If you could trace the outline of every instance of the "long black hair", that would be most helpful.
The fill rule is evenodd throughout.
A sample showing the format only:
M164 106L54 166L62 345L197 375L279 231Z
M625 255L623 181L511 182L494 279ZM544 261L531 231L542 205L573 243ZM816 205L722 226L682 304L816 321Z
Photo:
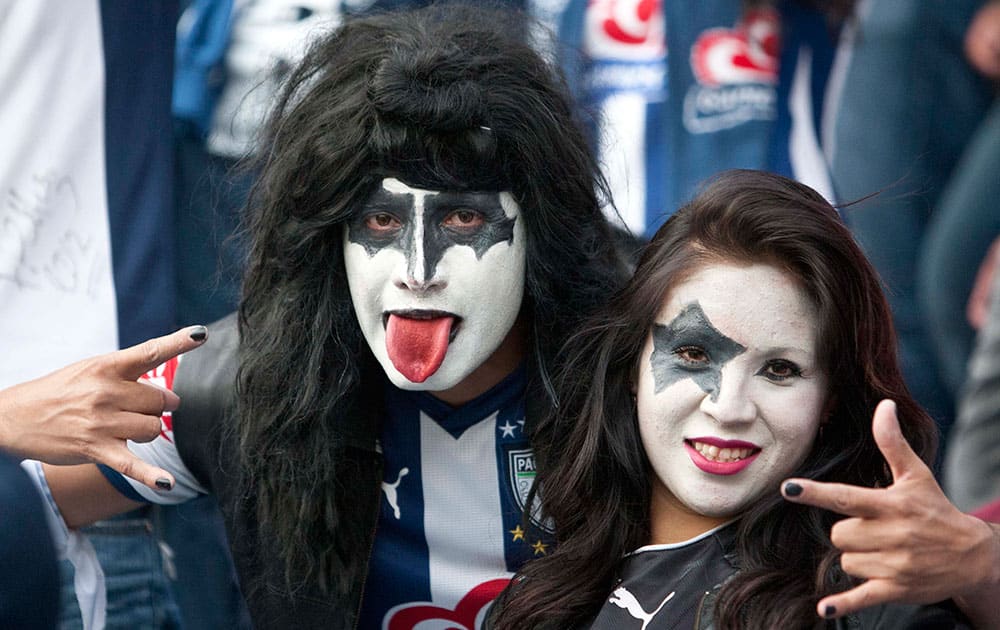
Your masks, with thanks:
M509 190L520 205L527 235L525 310L530 324L529 393L544 402L553 358L569 333L622 283L622 266L614 253L601 206L607 188L588 149L561 77L520 38L527 25L519 15L446 4L415 11L354 18L317 40L287 80L263 138L259 180L252 192L248 224L249 258L238 319L241 338L236 427L245 497L256 502L262 544L279 546L286 564L286 576L303 575L329 590L344 591L357 580L368 534L349 523L373 489L353 490L348 450L377 431L363 409L380 400L381 377L353 312L343 261L343 226L384 177L393 176L415 186L438 189Z
M899 369L890 313L876 275L834 209L810 188L780 176L752 171L731 171L719 176L664 224L644 251L632 280L613 300L609 309L571 338L557 384L563 405L536 428L535 440L542 509L555 522L558 545L551 555L526 565L498 606L497 628L567 628L586 624L597 612L613 588L626 554L650 541L650 466L640 439L631 385L647 335L670 290L700 268L719 262L774 264L796 278L816 307L819 321L819 355L831 386L831 416L795 476L867 486L891 484L891 475L871 435L871 416L879 399L894 398L905 437L925 462L931 460L936 443L934 424L908 394ZM722 588L715 611L717 628L804 628L816 624L815 601L823 594L846 588L848 580L836 565L837 554L827 535L837 516L824 510L785 502L775 489L748 509L739 520L737 542L740 571Z

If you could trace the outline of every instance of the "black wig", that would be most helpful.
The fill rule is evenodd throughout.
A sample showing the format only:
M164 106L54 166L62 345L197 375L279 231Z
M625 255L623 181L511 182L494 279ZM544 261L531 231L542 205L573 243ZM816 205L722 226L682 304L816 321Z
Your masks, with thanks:
M608 197L560 76L523 41L526 19L507 13L447 5L353 19L316 41L287 81L262 139L261 174L251 196L247 230L249 257L239 314L241 342L236 422L246 496L256 501L261 534L282 549L288 578L292 567L329 590L342 591L358 578L367 534L342 525L357 509L344 454L359 438L377 430L360 410L380 397L381 375L363 338L352 307L343 262L343 227L383 178L391 176L416 186L438 189L510 191L522 209L527 238L525 313L530 324L529 398L536 402L552 399L547 377L555 354L568 334L618 287L623 275L599 204Z

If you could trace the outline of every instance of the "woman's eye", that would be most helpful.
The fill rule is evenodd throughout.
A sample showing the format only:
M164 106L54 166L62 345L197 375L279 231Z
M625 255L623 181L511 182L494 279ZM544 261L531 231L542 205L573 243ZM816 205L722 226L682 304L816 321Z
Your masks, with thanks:
M802 375L802 370L795 364L786 360L771 360L758 373L775 382L779 382Z
M383 233L393 231L399 229L401 225L400 221L393 215L386 213L376 213L365 218L365 226L370 230Z
M678 348L674 353L685 363L692 366L700 366L708 364L710 360L709 356L702 348L691 346Z
M447 227L468 230L480 227L485 221L482 215L474 210L461 209L452 212L444 219L443 224Z

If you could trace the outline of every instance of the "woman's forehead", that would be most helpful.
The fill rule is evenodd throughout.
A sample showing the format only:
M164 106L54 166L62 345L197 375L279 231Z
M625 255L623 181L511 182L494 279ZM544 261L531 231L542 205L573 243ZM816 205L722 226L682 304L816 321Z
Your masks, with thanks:
M787 272L773 265L759 263L747 265L728 263L713 263L696 269L667 293L656 319L658 324L667 325L693 304L697 304L713 326L741 344L751 346L772 345L800 347L812 351L816 348L819 320L816 309L806 292L797 280Z

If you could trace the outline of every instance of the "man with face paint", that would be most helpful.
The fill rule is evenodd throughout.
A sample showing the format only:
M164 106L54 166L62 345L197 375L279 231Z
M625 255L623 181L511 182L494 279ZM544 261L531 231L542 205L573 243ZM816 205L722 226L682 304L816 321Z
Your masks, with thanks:
M520 17L450 6L353 20L318 41L290 77L268 128L259 182L251 200L249 262L239 314L210 327L208 346L154 371L150 377L181 395L184 407L164 417L162 436L148 445L131 445L144 460L171 472L156 492L105 468L45 468L54 499L71 527L139 500L180 501L207 491L218 495L241 583L256 627L411 628L425 623L479 628L490 602L524 561L550 552L554 538L542 518L521 518L535 472L529 428L553 400L548 377L558 348L623 280L624 266L616 255L598 198L607 193L560 78L517 34L526 32Z
M386 178L344 230L345 266L353 304L366 341L393 384L400 388L434 391L447 402L462 403L467 394L452 391L489 360L499 373L510 373L523 358L522 330L512 331L521 308L525 276L525 232L519 206L510 193L442 192L412 188L395 178Z

